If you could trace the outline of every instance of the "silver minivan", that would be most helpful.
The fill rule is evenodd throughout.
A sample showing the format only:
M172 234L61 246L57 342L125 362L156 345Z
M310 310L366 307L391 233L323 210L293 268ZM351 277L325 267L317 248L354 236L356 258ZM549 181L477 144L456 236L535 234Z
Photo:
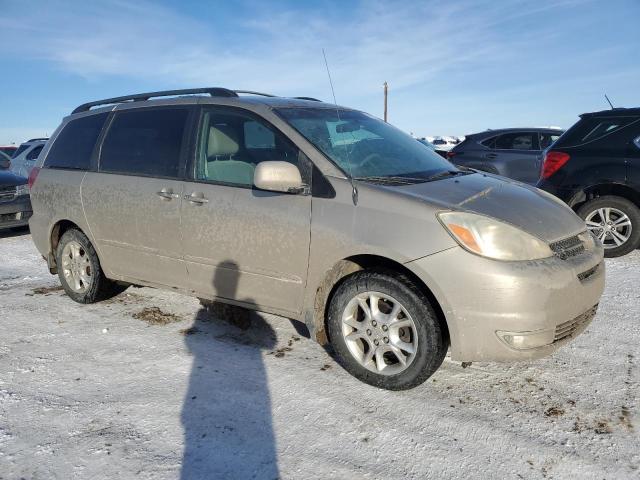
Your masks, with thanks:
M138 94L80 105L56 130L30 175L33 215L29 223L35 244L73 301L89 304L118 294L132 284L172 289L194 296L302 320L318 343L330 343L337 359L354 377L378 387L397 390L415 387L437 371L449 348L454 361L514 361L544 357L582 332L594 318L604 285L603 247L587 232L583 221L555 197L529 186L494 175L456 167L408 135L369 114L307 98L288 98L216 88Z

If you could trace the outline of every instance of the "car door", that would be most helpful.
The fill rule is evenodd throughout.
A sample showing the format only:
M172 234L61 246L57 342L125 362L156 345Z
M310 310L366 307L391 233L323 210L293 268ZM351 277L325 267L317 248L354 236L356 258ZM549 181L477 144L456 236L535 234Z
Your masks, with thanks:
M190 170L192 181L185 183L185 193L182 206L182 224L184 256L187 265L190 288L197 294L225 299L231 302L286 314L300 312L307 271L310 236L311 197L308 193L290 194L261 191L253 187L253 174L256 165L262 161L278 160L291 162L300 168L300 159L306 159L288 139L263 119L241 109L221 107L206 107L200 112L199 133L195 158Z
M116 278L181 288L186 288L186 270L182 256L180 213L184 186L181 177L184 171L188 131L187 124L193 108L185 106L175 107L148 107L117 111L111 121L101 146L98 162L98 171L88 172L82 184L82 196L86 217L106 271Z
M488 162L494 165L500 174L516 180L531 184L535 184L538 180L540 168L539 157L539 140L536 132L526 131L520 131L505 133L496 137L494 149L486 155Z
M640 123L634 123L631 131L630 132L632 140L628 143L627 148L626 162L627 166L627 184L637 192L640 192Z

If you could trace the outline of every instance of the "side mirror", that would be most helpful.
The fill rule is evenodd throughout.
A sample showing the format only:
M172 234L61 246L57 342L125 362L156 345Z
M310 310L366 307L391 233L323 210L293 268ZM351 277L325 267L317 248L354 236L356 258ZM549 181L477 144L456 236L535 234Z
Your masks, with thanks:
M301 175L299 169L293 164L283 161L264 161L257 164L255 169L253 182L256 188L263 190L270 191L288 193L300 193L304 191L305 186L302 181Z

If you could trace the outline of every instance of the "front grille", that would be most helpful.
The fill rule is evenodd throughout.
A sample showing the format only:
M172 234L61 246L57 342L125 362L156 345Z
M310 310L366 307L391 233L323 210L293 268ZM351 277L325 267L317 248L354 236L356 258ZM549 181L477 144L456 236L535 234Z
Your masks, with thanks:
M584 252L585 248L583 243L577 235L550 244L550 247L554 253L557 257L563 260L576 256Z
M595 306L572 320L565 322L556 326L554 340L556 342L565 339L574 335L577 330L584 326L588 325L592 321L596 314L598 305Z
M13 186L3 186L5 187L0 187L0 201L10 201L14 199L16 194L17 187Z
M10 214L0 214L0 223L11 222L16 220L18 214L16 213L12 213Z

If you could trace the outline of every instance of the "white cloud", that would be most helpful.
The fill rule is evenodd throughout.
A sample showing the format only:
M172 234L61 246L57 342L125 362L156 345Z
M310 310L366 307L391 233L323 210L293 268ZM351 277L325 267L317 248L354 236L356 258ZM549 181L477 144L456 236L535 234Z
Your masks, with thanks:
M181 13L179 6L174 9L146 2L113 0L105 2L49 2L27 9L23 3L7 3L0 16L0 54L36 58L50 62L59 69L88 79L115 76L134 79L160 86L222 86L271 92L277 94L317 96L329 100L331 96L321 51L326 50L339 102L378 113L383 80L390 82L392 94L413 88L418 93L429 91L424 86L433 81L446 82L447 75L459 67L473 71L474 66L483 66L497 59L518 65L524 52L543 41L539 29L514 33L507 43L499 31L515 19L546 11L552 16L558 8L590 0L569 0L557 2L540 2L534 6L523 0L504 2L463 0L458 2L439 1L423 2L369 1L347 8L342 2L315 4L301 2L299 7L279 8L270 2L249 3L251 17L216 12L216 3L201 3L198 8L210 10L200 18Z
M86 77L113 75L192 85L221 85L286 93L326 95L328 86L321 53L321 48L326 48L339 96L356 97L378 92L385 79L397 90L426 81L459 64L480 62L496 55L510 55L515 45L502 45L491 30L495 23L527 11L520 2L488 2L479 5L475 2L433 2L417 4L410 2L364 2L357 7L354 15L339 15L340 3L309 11L305 9L282 11L261 3L254 4L254 17L250 19L227 17L225 28L218 28L174 10L144 2L111 1L106 3L49 3L24 12L24 17L2 22L1 44L19 54L38 57L52 62L62 69Z

